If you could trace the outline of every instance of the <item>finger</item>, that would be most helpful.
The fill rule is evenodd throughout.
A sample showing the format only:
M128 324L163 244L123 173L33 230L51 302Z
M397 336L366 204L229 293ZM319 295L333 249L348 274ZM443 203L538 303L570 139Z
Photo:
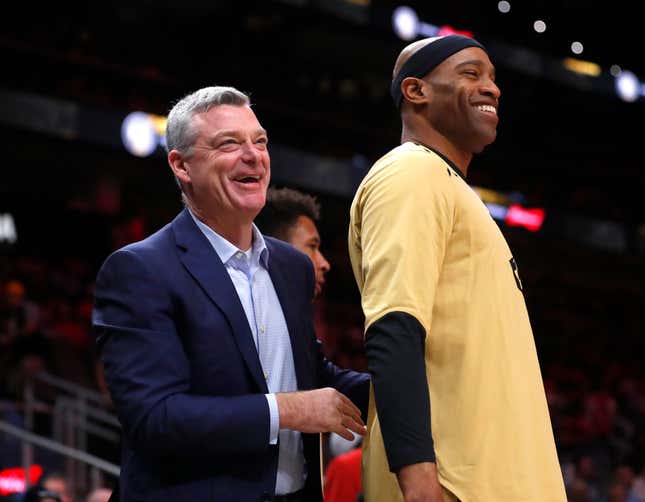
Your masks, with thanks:
M354 435L346 428L341 426L333 429L332 432L334 432L345 439L349 441L354 441Z
M344 427L362 436L366 434L367 430L364 424L355 420L351 417L345 416L341 422Z
M341 404L345 409L352 410L350 414L356 415L360 417L361 416L361 412L359 408L346 396L341 393L338 394Z
M348 406L343 402L339 411L345 416L351 417L354 420L363 426L365 425L361 417L360 411L356 407L352 406Z
M339 393L339 395L343 404L353 410L353 414L354 414L360 417L361 416L361 412L360 410L348 397L341 393Z

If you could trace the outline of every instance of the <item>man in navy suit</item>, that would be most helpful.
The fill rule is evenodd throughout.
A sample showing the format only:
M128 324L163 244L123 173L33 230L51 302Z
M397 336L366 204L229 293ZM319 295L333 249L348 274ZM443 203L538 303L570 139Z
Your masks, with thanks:
M107 383L124 431L119 495L122 501L257 501L298 502L322 500L319 467L319 432L334 432L349 439L366 431L360 414L366 410L369 383L367 375L339 369L323 358L312 326L311 305L315 282L311 260L291 246L261 234L252 222L264 204L271 173L266 134L252 110L247 96L231 87L205 87L185 97L169 113L166 135L169 164L182 192L185 208L172 222L148 238L118 250L106 260L97 276L93 322Z

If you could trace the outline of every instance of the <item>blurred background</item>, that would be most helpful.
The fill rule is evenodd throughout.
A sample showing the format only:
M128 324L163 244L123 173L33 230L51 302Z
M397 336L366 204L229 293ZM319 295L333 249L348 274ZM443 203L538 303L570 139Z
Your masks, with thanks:
M317 330L328 357L341 366L364 370L361 308L347 253L348 210L354 191L371 164L399 142L400 122L388 92L393 64L400 50L414 39L457 32L472 35L488 47L502 93L497 141L473 160L467 176L501 227L518 262L541 364L560 459L570 501L645 501L645 315L645 214L643 210L643 121L645 109L645 61L639 36L642 24L631 2L583 0L408 2L357 0L213 1L139 1L5 5L0 36L0 128L4 170L0 189L0 500L22 500L20 493L36 480L63 483L71 501L89 500L91 490L112 487L118 468L118 428L96 359L90 327L93 283L98 267L112 250L153 233L181 210L180 196L163 154L164 117L178 98L206 85L231 85L250 94L260 121L269 132L274 186L295 188L315 195L323 207L319 228L330 269L322 299L315 304Z

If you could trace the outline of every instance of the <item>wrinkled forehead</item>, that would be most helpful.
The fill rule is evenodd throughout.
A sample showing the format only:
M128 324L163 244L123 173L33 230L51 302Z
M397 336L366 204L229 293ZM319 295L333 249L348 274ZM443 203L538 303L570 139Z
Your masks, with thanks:
M194 115L192 119L191 124L193 131L196 136L212 136L227 132L241 134L267 134L251 107L247 105L219 105L212 107L206 111Z

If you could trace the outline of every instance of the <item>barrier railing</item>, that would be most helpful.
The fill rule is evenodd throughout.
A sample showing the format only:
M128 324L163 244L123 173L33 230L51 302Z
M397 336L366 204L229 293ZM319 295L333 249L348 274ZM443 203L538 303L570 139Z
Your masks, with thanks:
M88 436L92 435L113 443L118 443L120 436L120 425L116 415L106 409L107 399L104 394L42 371L25 382L23 398L24 426L27 431L33 431L35 410L49 406L52 414L52 434L54 443L79 452L86 452L88 445ZM76 490L83 491L87 489L88 483L87 464L78 461L75 456L66 456L66 473L70 483ZM38 399L35 394L35 382L46 384L57 391L53 406ZM22 455L24 463L30 465L33 461L33 445L28 441L22 443ZM90 473L90 482L94 474Z
M21 442L23 446L23 453L22 462L25 474L29 472L29 469L33 462L33 457L30 452L34 445L62 455L75 461L90 467L90 489L94 489L100 487L102 482L101 477L101 472L113 475L118 476L120 472L120 468L116 465L88 453L72 448L53 440L33 433L15 426L5 421L0 420L0 431L11 436L18 438ZM24 445L30 445L29 454L25 455L26 450ZM29 486L29 476L25 476L26 486Z

